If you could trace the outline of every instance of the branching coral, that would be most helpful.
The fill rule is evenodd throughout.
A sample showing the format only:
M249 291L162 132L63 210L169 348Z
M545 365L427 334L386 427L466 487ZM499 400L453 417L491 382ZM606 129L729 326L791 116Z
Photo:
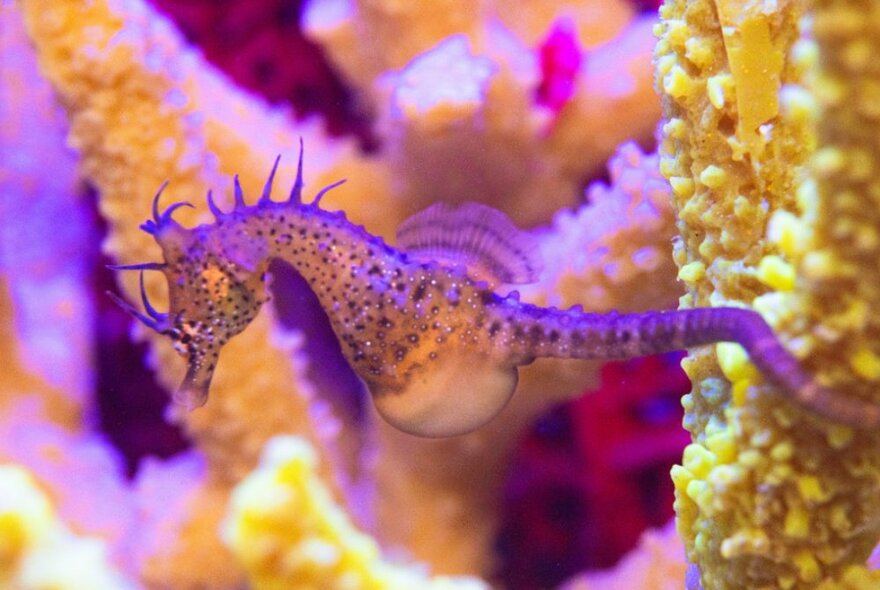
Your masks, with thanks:
M122 6L100 3L88 5L88 15L81 14L82 6L60 3L55 6L21 4L30 33L42 49L41 65L67 108L71 123L71 143L82 152L81 168L102 193L101 206L110 228L106 249L123 260L151 258L148 236L137 230L142 214L140 208L129 204L132 197L151 193L165 177L180 190L203 194L211 186L222 187L214 156L208 153L206 143L240 167L253 156L242 133L259 133L265 140L260 147L279 153L285 140L270 128L284 117L258 106L258 115L237 132L227 126L233 114L241 121L249 100L212 73L200 71L167 25L135 5L125 5L129 25L123 29ZM188 417L187 427L209 460L204 502L198 502L201 512L185 516L186 522L168 524L181 531L172 545L164 547L154 574L143 575L158 585L173 585L174 572L190 570L190 562L181 546L190 543L211 554L208 548L213 541L219 557L223 553L214 531L221 514L209 497L224 497L223 490L254 466L262 443L274 433L296 430L318 442L322 437L308 421L309 387L300 385L296 370L289 360L289 347L270 336L267 316L238 345L263 351L237 370L218 375L218 386L229 393L209 412ZM160 376L170 381L177 379L170 348L157 347L156 364L169 369ZM185 532L190 525L201 532ZM246 186L253 181L241 175Z
M321 482L316 472L316 455L304 440L292 437L277 437L267 443L259 468L239 484L233 494L222 534L248 572L252 583L259 588L288 588L292 587L404 589L413 588L457 588L477 590L488 587L476 579L430 578L416 567L397 565L383 559L375 541L354 527L345 513L333 501L330 492Z
M876 238L878 232L872 191L876 119L869 96L874 82L866 61L876 44L861 3L817 3L814 16L816 42L796 42L803 4L770 5L673 1L663 6L657 55L658 85L663 92L666 115L661 168L673 187L683 237L674 248L680 276L690 288L682 305L750 304L763 313L822 382L856 397L871 396L878 339L876 323L868 313L877 294ZM679 530L707 588L772 587L866 587L877 582L861 565L878 539L878 440L875 432L858 432L807 416L779 400L759 379L737 349L720 345L716 352L696 353L684 364L696 387L685 401L686 423L695 440L674 472ZM804 72L813 72L817 52L820 66L805 91ZM811 126L813 113L818 115L818 139ZM807 156L817 140L819 147L807 167Z
M572 204L583 179L598 171L617 145L627 139L650 141L659 112L650 81L651 19L634 18L632 4L619 1L601 3L602 19L592 19L600 4L592 1L536 3L513 8L505 2L433 3L430 11L390 1L310 2L305 18L307 31L318 41L379 119L378 131L394 181L392 191L405 212L412 213L437 200L459 202L478 200L501 209L521 224L548 221L553 210ZM553 34L554 22L572 22L575 45L584 48L583 64L573 72L571 97L559 110L540 107L535 95L543 77L536 50L541 40ZM379 32L390 28L396 31L392 36ZM614 124L625 116L627 126Z
M54 85L71 119L71 143L82 153L81 169L100 192L102 212L110 224L106 250L123 263L154 259L148 238L136 229L148 210L148 200L163 180L170 180L167 198L189 197L199 204L208 188L230 190L220 175L238 172L247 193L254 194L276 153L290 153L299 135L306 136L309 176L318 184L348 176L347 187L326 197L325 206L342 210L386 236L418 201L406 202L406 192L396 196L389 181L394 165L355 156L350 145L324 142L313 125L294 130L286 118L240 93L198 62L167 25L138 3L43 4L23 2L22 9L39 53L43 72ZM270 336L270 316L264 311L257 323L236 340L226 355L236 361L217 374L212 404L183 420L206 461L201 469L156 468L142 477L141 502L163 502L152 494L181 476L189 492L176 496L189 508L172 510L164 524L154 523L150 529L171 531L171 543L151 539L149 529L139 538L138 574L152 586L234 585L238 579L218 545L213 531L231 485L256 463L257 452L272 433L297 431L309 437L318 449L327 449L329 440L310 424L309 407L313 405L309 385L301 381L301 358L291 366L287 349ZM377 494L380 539L408 544L420 558L428 558L439 571L476 571L488 568L494 515L493 499L517 434L539 410L555 399L581 391L591 373L580 369L567 380L557 379L555 367L543 366L523 374L523 405L511 408L493 428L463 439L432 445L390 433L379 437ZM659 214L658 234L644 232L632 245L625 242L626 231L608 235L615 253L559 270L550 289L567 277L592 272L619 259L627 267L631 252L661 244L670 233L670 216L646 209L649 218ZM162 381L170 385L179 379L179 370L168 347L157 343L153 358ZM626 97L631 88L646 90L646 60L635 44L627 49L643 66L634 81L623 67L617 88ZM582 166L561 184L554 181L542 188L568 200L576 199L574 178L587 168ZM528 84L520 84L503 121L517 123L524 102L530 100ZM402 506L418 522L431 522L431 536L399 530ZM483 524L454 555L443 549L436 539L454 539L478 521ZM613 198L639 200L641 193L640 172L633 172L628 186ZM557 231L571 235L600 215L580 214ZM627 271L624 282L638 275L661 276L665 267L644 259L635 276ZM622 287L606 303L620 308L638 307ZM569 304L586 298L575 280L561 297ZM480 473L486 486L469 485L462 472ZM201 555L202 564L216 563L197 572L189 568L191 555ZM290 178L294 158L285 158L278 177ZM147 289L154 300L162 301L162 293L148 275ZM605 89L584 86L579 97L591 97ZM658 288L665 302L674 287L667 281ZM182 219L187 225L204 217L201 209ZM545 392L545 376L554 375L554 392ZM536 196L546 215L556 205ZM643 164L630 150L627 160L635 169ZM580 145L566 145L567 157L573 160ZM506 103L494 98L493 108L503 113ZM321 461L325 469L334 462L331 452ZM231 198L228 191L218 198L223 207ZM640 223L639 210L623 208ZM578 117L559 129L577 127ZM550 251L572 241L563 237ZM599 151L594 163L608 155ZM450 520L450 506L459 516Z
M0 465L0 583L4 587L24 590L50 588L61 590L85 590L94 588L119 589L132 589L137 587L113 568L108 559L106 542L97 538L82 538L70 532L58 519L49 500L25 470L11 465Z
M369 158L357 154L349 141L327 141L314 123L299 126L232 87L202 63L164 22L137 2L21 2L44 72L66 108L83 175L97 188L109 232L105 250L122 263L156 259L150 238L136 230L159 183L169 179L168 199L190 198L201 208L179 212L186 226L206 219L202 196L212 188L224 207L232 200L226 176L239 173L247 195L256 193L276 153L286 154L278 177L292 179L296 139L306 137L308 177L318 186L347 176L350 184L324 201L387 238L405 216L429 202L481 199L514 212L522 221L554 220L538 235L549 269L523 297L553 305L587 304L597 310L666 307L678 292L663 248L673 229L667 187L656 175L657 161L628 146L611 162L611 186L588 191L589 205L552 215L561 205L577 203L579 185L625 136L647 139L658 110L649 89L648 21L632 19L632 7L616 2L600 28L577 17L596 3L536 4L522 12L499 0L414 13L389 2L338 3L335 16L316 2L309 11L310 27L379 121L380 148ZM688 305L754 305L826 385L868 399L880 370L876 319L878 230L873 195L877 85L870 68L876 11L855 3L819 2L812 24L816 41L795 43L803 6L672 0L664 9L656 67L667 110L661 168L670 181L683 233L674 250ZM523 372L519 397L496 421L477 433L446 441L420 441L385 426L341 422L347 430L365 429L374 446L343 462L333 449L339 426L304 377L306 360L299 336L281 337L270 308L231 345L206 409L179 417L196 443L194 453L143 469L133 493L123 489L106 454L86 460L96 441L32 423L4 406L17 428L2 430L2 458L28 464L73 526L102 534L130 559L140 580L153 587L228 587L243 583L245 573L215 535L233 486L256 465L261 447L276 434L298 432L321 454L323 490L299 445L270 471L258 471L250 491L282 485L322 500L314 522L335 523L337 535L291 557L353 555L349 533L377 559L375 545L338 517L366 486L376 501L357 513L379 540L449 573L490 571L498 489L517 437L540 410L583 389L593 375L589 368L540 363ZM722 346L686 361L696 387L685 403L695 440L675 474L680 532L706 587L828 587L877 583L861 565L877 539L877 435L854 432L812 417L781 401L759 378L736 347ZM50 460L62 450L108 474L105 490L118 494L122 522L136 503L141 530L126 535L85 516L65 487L65 470ZM567 18L574 20L571 48L585 47L572 94L548 107L534 97L543 75L536 48ZM62 392L34 376L17 360L3 375L4 402L29 389L63 401ZM162 382L171 387L181 371L169 347L153 342L153 361ZM291 524L276 514L254 529L241 514L232 529L271 540L273 527ZM47 403L52 419L78 428L79 402ZM451 92L434 84L440 70L472 92ZM280 466L298 465L297 478L277 480ZM3 297L4 331L12 323L11 298ZM22 358L3 333L3 358ZM161 302L159 282L148 276L147 291ZM43 464L32 449L51 449Z
M78 427L83 403L92 384L91 351L88 334L93 318L92 305L83 283L90 263L92 232L82 198L72 196L76 192L75 157L63 144L62 115L55 104L50 85L40 77L21 22L10 6L0 7L3 26L0 38L0 122L0 195L0 278L4 292L2 296L4 376L0 381L0 408L15 405L30 391L53 421L73 429Z

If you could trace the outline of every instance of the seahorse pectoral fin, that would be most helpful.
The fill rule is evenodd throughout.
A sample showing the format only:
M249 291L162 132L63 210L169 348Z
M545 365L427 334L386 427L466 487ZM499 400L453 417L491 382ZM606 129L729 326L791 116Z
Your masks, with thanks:
M499 363L482 355L466 351L450 351L411 376L403 390L391 392L371 391L376 408L385 420L402 431L418 436L435 438L462 435L477 429L490 421L504 408L514 393L518 378L516 366Z

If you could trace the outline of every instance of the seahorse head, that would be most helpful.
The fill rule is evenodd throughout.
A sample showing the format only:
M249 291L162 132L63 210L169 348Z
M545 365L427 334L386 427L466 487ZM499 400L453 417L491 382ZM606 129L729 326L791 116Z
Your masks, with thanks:
M156 311L146 298L141 276L141 290L146 316L120 300L121 305L154 330L171 338L174 347L187 361L187 372L181 385L174 395L174 400L191 410L205 403L221 349L234 336L241 332L252 321L267 298L264 280L267 261L251 258L255 263L250 264L237 253L235 237L216 224L200 226L192 229L183 228L170 217L175 209L188 203L176 203L160 214L154 200L154 218L143 224L142 229L153 235L162 250L164 262L119 267L115 268L161 271L167 279L169 306L167 314Z
M242 267L225 255L222 246L222 236L217 236L217 227L207 226L188 231L178 226L165 229L157 234L157 241L162 248L167 267L164 271L168 281L169 305L168 320L169 326L165 333L172 338L174 347L187 361L187 372L182 384L175 394L174 400L190 408L204 404L221 349L232 337L240 333L252 321L267 298L264 281L266 261L251 268Z

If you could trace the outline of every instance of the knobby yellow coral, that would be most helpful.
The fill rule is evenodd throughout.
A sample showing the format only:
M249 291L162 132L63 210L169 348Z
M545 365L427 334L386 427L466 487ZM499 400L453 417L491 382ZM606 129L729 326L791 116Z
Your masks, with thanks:
M799 40L798 23L805 5L791 1L778 4L671 0L662 8L656 57L658 86L662 94L667 120L663 127L661 168L673 187L682 235L675 245L675 258L689 291L681 305L754 305L824 383L850 396L876 396L880 323L869 314L880 298L875 160L878 150L877 74L866 65L880 47L880 11L870 2L821 2L814 9L816 43ZM695 438L673 473L679 529L691 560L699 566L705 588L789 588L874 587L880 579L862 566L880 534L880 442L876 433L858 432L801 413L765 387L738 348L727 345L691 356L685 364L695 389L684 401L687 427ZM815 66L819 69L807 91L801 86ZM818 115L818 136L812 128Z
M303 438L285 436L272 439L265 448L259 468L242 481L233 492L230 509L222 531L224 539L247 570L253 587L262 590L297 588L401 590L420 588L439 590L485 590L487 586L475 578L430 577L416 566L395 564L383 558L375 541L357 529L345 513L333 500L329 491L318 477L316 454Z
M134 589L134 585L114 570L108 559L106 543L101 539L75 536L58 519L48 499L25 470L15 465L0 465L0 587L24 590L51 588L57 590L88 590L98 588L110 590Z

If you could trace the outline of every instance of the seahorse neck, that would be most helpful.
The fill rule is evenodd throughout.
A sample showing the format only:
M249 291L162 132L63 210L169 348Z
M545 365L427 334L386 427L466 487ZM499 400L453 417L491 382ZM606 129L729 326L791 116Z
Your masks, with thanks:
M260 250L253 254L263 261L279 258L294 267L309 284L328 313L333 312L345 299L358 297L358 293L372 283L388 283L394 274L394 269L403 265L400 252L386 244L381 238L371 235L360 226L353 224L340 212L328 212L311 205L273 204L256 207L243 221L243 230L252 247Z

